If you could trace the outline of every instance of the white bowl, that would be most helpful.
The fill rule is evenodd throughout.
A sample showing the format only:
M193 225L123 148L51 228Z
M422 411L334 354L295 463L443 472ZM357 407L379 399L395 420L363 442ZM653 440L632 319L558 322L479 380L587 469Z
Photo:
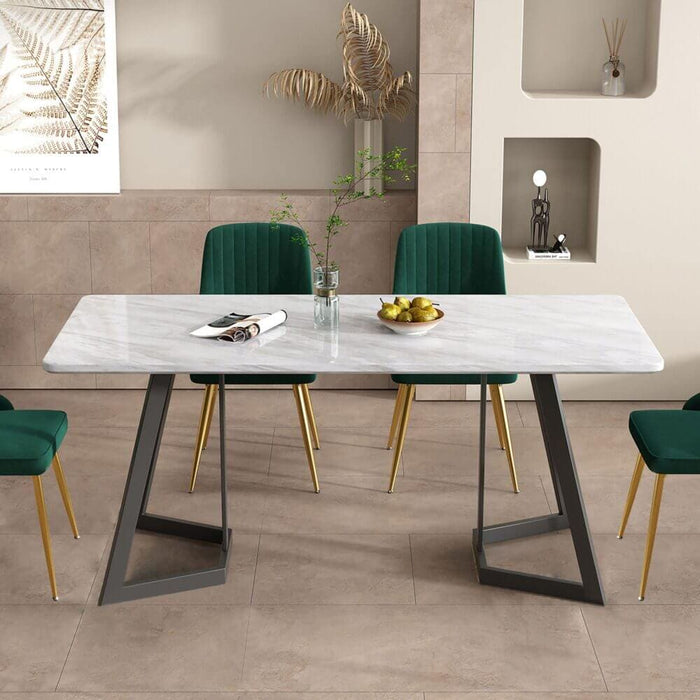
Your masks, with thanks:
M431 321L415 322L402 322L394 320L388 320L381 317L378 311L377 316L382 324L397 334L413 336L421 336L425 335L441 322L445 315L442 310L437 308L438 318Z

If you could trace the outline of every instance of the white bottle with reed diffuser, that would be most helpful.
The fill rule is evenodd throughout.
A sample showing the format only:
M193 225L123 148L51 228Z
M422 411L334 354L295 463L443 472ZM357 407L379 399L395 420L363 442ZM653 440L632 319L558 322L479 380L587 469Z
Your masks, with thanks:
M603 65L602 72L602 87L601 91L604 96L621 96L625 94L625 66L620 59L620 50L627 24L627 19L621 20L617 17L609 29L604 18L602 22L609 50L609 60Z

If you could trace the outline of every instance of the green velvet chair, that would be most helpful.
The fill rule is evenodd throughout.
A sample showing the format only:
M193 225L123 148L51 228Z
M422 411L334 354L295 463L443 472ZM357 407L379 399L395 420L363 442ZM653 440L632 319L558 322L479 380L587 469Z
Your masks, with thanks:
M494 229L483 225L460 223L431 223L408 227L400 235L396 254L394 278L394 294L411 297L416 295L435 296L453 294L478 294L489 295L506 293L503 259L500 237ZM396 442L389 487L389 494L394 490L416 385L480 385L480 375L423 374L399 374L391 377L399 386L387 447L391 449L396 437ZM519 491L502 386L516 381L518 375L488 375L488 381L500 445L507 455L513 490Z
M700 474L700 393L687 400L682 410L643 410L631 412L629 420L629 429L639 451L629 490L618 537L622 540L645 464L656 475L650 514L639 595L639 601L644 600L657 526L665 476L669 474Z
M70 497L58 453L59 448L67 431L67 416L63 411L43 410L15 410L12 404L7 398L0 396L0 476L13 476L32 477L41 533L53 600L58 600L58 595L42 481L41 476L53 465L62 498L74 536L78 540L79 535Z
M312 286L310 260L306 247L293 239L304 239L304 231L294 226L283 224L274 226L268 223L239 223L219 226L209 231L205 243L201 273L200 294L312 294ZM226 385L259 385L292 384L294 395L314 491L320 492L313 450L320 447L318 433L308 387L316 378L315 374L294 374L260 375L226 375ZM218 375L191 375L192 382L206 385L199 425L189 489L190 493L194 491L202 454L202 450L206 448L218 387ZM233 308L226 311L249 312L263 312L275 309L257 309Z

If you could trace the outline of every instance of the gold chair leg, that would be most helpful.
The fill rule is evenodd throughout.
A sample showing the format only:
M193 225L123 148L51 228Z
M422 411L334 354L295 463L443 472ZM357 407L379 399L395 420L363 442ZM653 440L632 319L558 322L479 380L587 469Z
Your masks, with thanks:
M395 403L393 415L386 448L387 450L391 450L393 445L399 418L400 417L404 401L407 385L399 384Z
M53 461L53 465L60 492L70 525L75 539L79 539L80 537L74 513L71 499L60 460L58 453L55 453Z
M305 450L313 484L314 490L318 494L320 491L319 484L313 451L311 433L309 422L304 399L304 393L300 385L293 385L293 391L297 409Z
M308 384L301 385L301 386L306 412L308 419L314 450L320 450L320 443L318 431L312 404Z
M46 562L53 600L58 601L58 596L49 530L41 476L34 476L33 479L34 490L39 520L44 550Z
M206 445L211 424L215 400L218 392L218 385L207 385L205 389L203 402L199 424L189 488L189 493L193 493L200 465L202 452Z
M493 410L501 444L501 448L505 450L508 462L513 491L519 494L519 487L512 445L506 411L505 401L501 385L489 385Z
M209 385L214 388L210 395L206 415L204 430L203 450L207 449L209 436L215 407L219 389L219 385Z
M618 539L622 539L625 531L634 502L645 464L641 452L638 456L631 482L629 488L622 521L617 535Z
M403 450L412 404L415 393L415 385L407 385L404 396L398 429L398 436L393 459L392 469L388 493L393 493Z
M648 577L650 564L652 556L659 514L665 476L664 474L657 474L655 481L652 504L649 520L642 575L639 598L640 602L644 600Z

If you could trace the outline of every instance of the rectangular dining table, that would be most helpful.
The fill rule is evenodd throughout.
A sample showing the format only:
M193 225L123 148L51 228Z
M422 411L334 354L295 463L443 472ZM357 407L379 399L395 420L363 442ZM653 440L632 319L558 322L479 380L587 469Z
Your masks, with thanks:
M231 374L375 373L382 374L481 374L479 437L478 454L464 466L478 469L478 515L471 538L480 583L601 604L605 604L603 591L556 379L557 374L614 374L659 372L664 368L661 356L623 297L598 295L435 295L446 317L425 337L395 335L377 320L377 295L342 295L340 329L314 329L312 295L90 295L82 298L44 358L43 367L50 373L141 373L150 375L113 542L99 601L101 605L225 583L231 542L226 499L225 408L224 375ZM175 376L179 373L211 374L220 376L219 406L221 486L221 526L194 522L148 512L149 496ZM487 374L530 374L558 510L552 514L502 524L485 525L484 496ZM132 541L138 530L213 543L221 547L217 565L169 576L125 581ZM488 566L486 545L567 529L571 532L581 581L568 580ZM287 323L244 343L233 344L190 336L190 331L229 313L261 313L284 308L288 314Z

